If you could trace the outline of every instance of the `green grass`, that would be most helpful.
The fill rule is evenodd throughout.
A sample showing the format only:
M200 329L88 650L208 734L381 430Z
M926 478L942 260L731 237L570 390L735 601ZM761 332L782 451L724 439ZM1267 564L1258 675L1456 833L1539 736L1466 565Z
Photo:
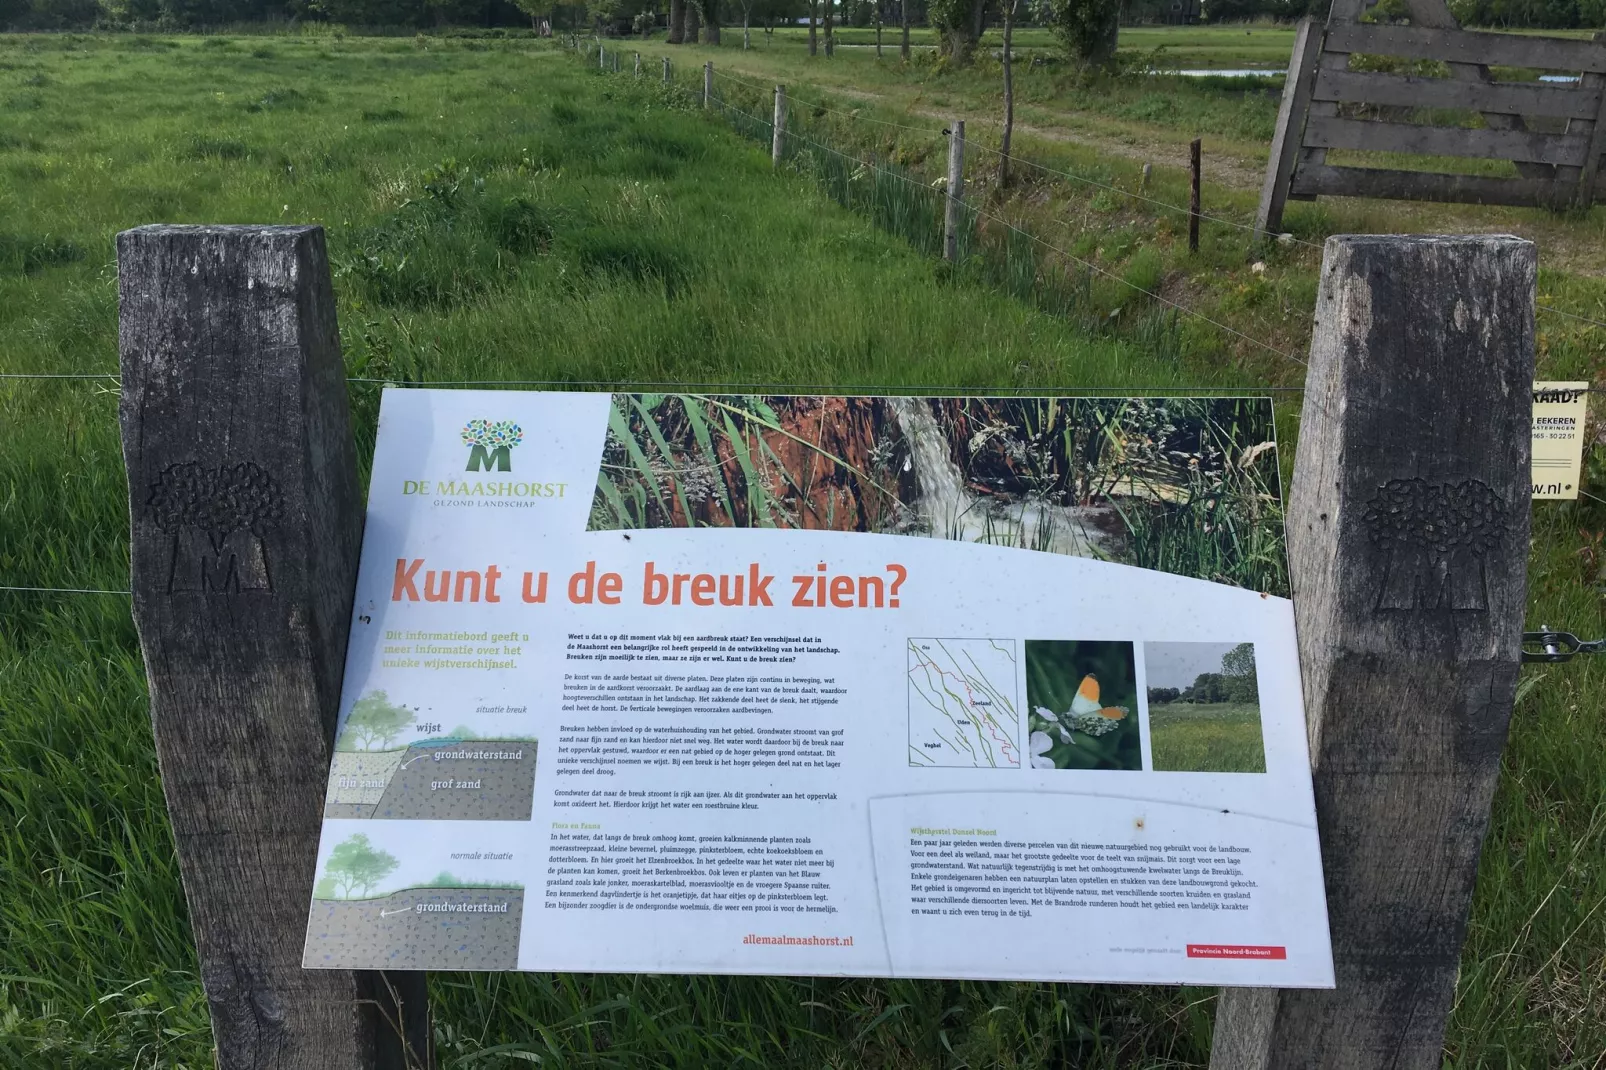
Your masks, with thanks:
M352 375L410 381L480 378L1034 388L1298 381L1298 366L1264 361L1200 328L1179 345L1126 326L1089 333L1081 319L1042 311L1039 280L1062 270L1053 259L948 271L875 223L875 198L838 203L841 175L771 171L764 152L657 91L581 70L562 55L501 40L279 38L203 48L194 38L0 37L0 372L107 372L116 368L115 230L149 221L319 221L328 228L346 359ZM210 1067L210 1039L149 732L143 671L125 599L0 592L0 1067ZM561 1066L1167 1067L1204 1063L1213 1003L1209 990L1061 985L557 975L439 975L432 982L445 1066L529 1065L518 1052ZM1606 1045L1606 773L1605 666L1582 661L1526 674L1481 873L1446 1054L1449 1067L1594 1067ZM0 584L118 589L127 585L127 505L112 380L0 380ZM1293 351L1302 348L1315 288L1315 255L1298 247L1273 251L1264 276L1249 273L1235 232L1209 232L1198 259L1178 252L1175 219L1124 194L1031 182L1011 210L1115 272L1160 279L1167 293ZM1589 500L1536 508L1530 622L1605 633L1600 590L1606 506ZM1541 300L1606 320L1599 210L1585 218L1496 211L1480 218L1542 237ZM1075 111L1050 77L1025 117L1129 134L1144 153L1193 136L1171 113L1114 121L1106 113L1156 90L1124 80L1091 110ZM983 107L986 70L952 76L926 70L865 75L865 86L892 99L865 112L940 128L910 108ZM1440 211L1319 202L1291 216L1301 236L1455 220ZM1600 329L1542 319L1541 374L1585 378L1600 374ZM925 177L941 146L864 132L865 125L820 114L815 130ZM1137 160L1024 136L1049 162L1134 189ZM1267 105L1214 91L1180 99L1179 113L1230 123ZM1091 297L1101 315L1158 322L1111 283ZM371 449L378 391L359 384L352 392L361 452ZM1242 218L1253 194L1210 186L1206 206ZM845 83L874 62L798 67ZM1176 202L1182 185L1161 166L1150 191ZM1592 488L1606 475L1606 448L1594 447ZM702 59L690 49L676 61L689 74ZM1281 406L1285 448L1298 424Z
M1149 706L1149 724L1153 769L1177 771L1260 773L1266 771L1259 706L1245 703L1168 703Z

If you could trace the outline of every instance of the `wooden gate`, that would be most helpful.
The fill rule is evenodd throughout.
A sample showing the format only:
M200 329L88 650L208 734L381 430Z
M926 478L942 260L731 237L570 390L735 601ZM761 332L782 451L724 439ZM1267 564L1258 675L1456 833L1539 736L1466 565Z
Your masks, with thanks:
M1606 192L1600 164L1606 138L1606 34L1591 41L1461 30L1442 0L1407 0L1412 26L1360 23L1368 0L1335 0L1325 27L1305 19L1296 36L1256 221L1256 238L1280 230L1285 201L1327 195L1545 207L1587 206ZM1512 161L1518 174L1508 177L1328 164L1328 149ZM1481 128L1359 118L1348 104L1397 109L1446 109L1482 115ZM1448 65L1450 78L1428 77L1350 69L1355 55L1439 61ZM1490 66L1526 68L1568 77L1570 81L1494 81Z

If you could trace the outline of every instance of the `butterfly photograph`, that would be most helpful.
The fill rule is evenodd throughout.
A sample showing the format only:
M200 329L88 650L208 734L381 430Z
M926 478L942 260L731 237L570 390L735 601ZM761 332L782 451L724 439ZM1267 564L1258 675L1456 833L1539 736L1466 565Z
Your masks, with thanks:
M1085 769L1142 770L1142 759L1133 643L1114 641L1026 640L1025 648L1030 765L1037 769Z

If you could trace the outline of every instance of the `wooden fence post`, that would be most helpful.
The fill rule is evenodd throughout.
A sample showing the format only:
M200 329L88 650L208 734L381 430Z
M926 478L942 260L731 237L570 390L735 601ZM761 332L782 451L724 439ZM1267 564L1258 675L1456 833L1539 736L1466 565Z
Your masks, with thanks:
M667 55L662 58L662 80L665 85L669 84L671 80L670 65L670 60Z
M1202 139L1196 138L1190 143L1190 192L1189 215L1189 249L1191 253L1197 253L1199 246L1199 236L1201 205Z
M778 167L782 163L784 144L784 136L786 120L786 95L784 85L776 85L774 93L774 103L772 133L772 166Z
M1254 241L1258 243L1268 232L1280 230L1292 176L1301 146L1305 123L1314 88L1324 31L1314 19L1307 17L1298 24L1277 118L1253 234Z
M944 219L944 259L950 262L956 261L960 206L963 192L963 159L965 128L964 120L954 120L951 126L948 160L948 172Z
M221 1070L372 1070L432 1065L424 974L302 970L302 958L364 519L323 230L315 226L148 226L118 235L122 438L130 491L133 612L148 674L155 741Z
M713 92L713 64L711 60L704 63L703 78L703 106L706 110L711 107Z
M634 55L634 76L639 78L641 75L641 56L639 52L635 52Z
M1326 243L1287 526L1293 589L1337 987L1332 991L1227 989L1219 1000L1212 1070L1371 1070L1438 1070L1474 884L1518 675L1529 535L1531 390L1535 349L1535 247L1516 237L1335 236Z

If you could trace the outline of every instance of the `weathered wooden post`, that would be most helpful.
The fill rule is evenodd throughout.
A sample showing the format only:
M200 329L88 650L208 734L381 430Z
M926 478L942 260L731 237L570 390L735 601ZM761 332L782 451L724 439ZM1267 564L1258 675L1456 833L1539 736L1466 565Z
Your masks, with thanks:
M784 85L776 85L774 93L774 103L772 129L772 166L777 167L782 163L784 144L784 135L786 120L786 95Z
M963 192L963 179L964 121L956 119L951 125L948 159L948 171L944 220L944 259L950 262L956 261L960 206Z
M301 965L364 519L324 237L320 227L150 226L118 235L122 437L130 491L133 608L149 680L156 746L221 1070L387 1070L431 1065L430 1032L423 974L304 971Z
M706 110L711 107L713 94L713 64L711 60L704 63L703 76L703 106Z
M606 70L606 50L599 40L598 46L599 54L599 70Z
M665 85L669 84L671 80L670 60L667 55L662 58L662 80Z
M1333 991L1227 989L1221 995L1211 1065L1215 1069L1438 1070L1477 868L1514 697L1526 590L1536 262L1534 245L1515 237L1334 236L1326 244L1288 521L1290 560L1337 985Z
M640 77L642 72L641 67L641 56L639 52L634 52L634 76L638 78Z
M1253 235L1257 243L1271 230L1280 230L1290 180L1301 148L1306 118L1314 88L1324 29L1313 18L1307 17L1298 24L1282 95Z
M1189 250L1193 253L1198 252L1201 203L1202 139L1196 138L1190 143L1190 192L1189 215Z

